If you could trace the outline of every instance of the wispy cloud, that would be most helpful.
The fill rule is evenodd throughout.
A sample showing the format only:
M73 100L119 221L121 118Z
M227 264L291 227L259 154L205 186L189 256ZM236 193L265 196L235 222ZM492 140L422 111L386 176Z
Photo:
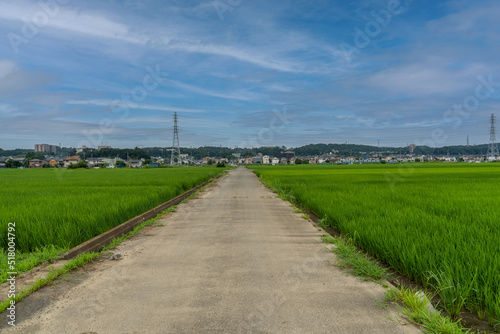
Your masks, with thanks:
M18 109L18 108L11 105L7 104L0 103L0 115L7 118L8 117L19 117L29 115L29 113L23 112Z
M204 95L226 99L231 99L235 100L248 101L258 100L262 98L262 95L254 93L247 91L242 91L223 93L213 91L208 89L202 88L187 84L178 81L166 79L165 83L179 88L185 90L199 94Z
M70 100L66 102L66 104L73 105L87 105L104 107L108 108L115 107L126 107L132 109L132 110L137 109L157 111L187 112L188 113L202 113L206 110L198 109L192 109L176 107L166 106L160 106L150 105L138 103L134 103L134 106L132 107L124 101L120 101L116 103L114 100L95 99L93 100Z
M388 69L379 72L367 78L367 83L372 86L382 88L394 94L404 94L410 96L448 94L453 94L457 92L462 92L468 88L474 87L477 76L484 73L487 73L490 69L486 66L479 64L473 64L465 66L461 68L449 68L445 59L428 59L427 61Z
M2 4L2 11L0 11L0 18L21 23L25 23L27 19L37 13L41 13L46 19L46 23L40 28L33 21L32 25L35 29L47 28L52 28L55 33L62 31L65 32L88 35L100 38L117 39L132 43L145 43L139 38L135 38L129 33L131 28L122 23L116 22L104 16L97 13L87 13L69 9L63 5L58 5L56 10L54 10L53 15L48 15L46 11L37 3L22 1L8 2Z
M17 62L10 60L0 58L0 97L5 97L19 94L23 94L33 88L45 85L49 83L53 80L53 76L45 72L39 71L28 70L19 66Z

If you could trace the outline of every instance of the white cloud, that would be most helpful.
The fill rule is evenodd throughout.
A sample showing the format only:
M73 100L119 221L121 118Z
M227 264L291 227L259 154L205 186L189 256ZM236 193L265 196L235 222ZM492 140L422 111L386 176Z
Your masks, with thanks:
M19 109L13 106L8 104L0 103L0 116L5 118L8 117L16 117L28 115L28 113L26 113L19 111Z
M194 113L201 113L206 111L199 109L192 109L176 107L166 106L161 106L149 105L138 103L133 107L128 106L125 101L121 102L117 105L115 105L113 100L99 99L94 99L92 100L70 100L66 102L66 104L75 105L87 105L102 106L110 108L112 106L128 107L132 110L137 109L151 110L162 111L183 112Z
M447 68L446 63L441 60L431 59L425 62L406 65L387 69L379 72L367 78L366 83L370 86L383 89L393 94L404 94L408 96L414 96L438 94L459 94L469 89L472 94L477 84L477 76L488 74L490 70L487 66L476 64L457 69Z
M203 53L232 58L245 62L257 65L269 69L282 71L299 73L300 72L306 72L307 70L294 64L293 63L277 59L268 59L271 57L257 49L249 50L245 50L241 47L236 47L224 45L206 44L200 42L195 43L183 41L176 41L172 43L165 44L166 48L176 49L188 52L194 52Z
M59 6L58 9L48 13L37 4L32 2L18 1L14 3L4 3L0 12L0 18L7 20L20 22L19 31L10 31L23 37L23 32L22 27L27 19L37 31L46 27L54 28L56 30L93 36L103 38L108 38L121 40L134 43L143 43L145 40L129 35L130 28L124 24L113 21L101 15L93 13L84 13L69 9L63 6ZM45 18L46 21L37 21L36 17ZM32 24L39 22L38 24Z
M0 80L5 80L7 76L17 70L17 66L16 63L10 60L0 60Z
M187 84L178 81L172 80L165 80L164 83L169 84L182 89L185 90L204 95L228 99L247 101L251 101L258 100L262 97L260 94L249 92L245 90L236 91L235 93L222 93L216 92L202 88Z
M52 77L49 75L41 72L29 71L19 67L16 62L4 59L0 61L0 96L4 96L22 92L31 87L35 87L45 83Z
M468 35L472 34L476 35L480 34L482 35L489 32L482 29L486 22L492 23L491 28L498 21L498 17L500 17L500 6L497 2L492 2L484 4L477 2L470 5L470 7L447 15L438 19L430 21L427 25L427 29L432 33L442 35L459 35L463 38L464 34ZM498 29L492 29L492 32Z

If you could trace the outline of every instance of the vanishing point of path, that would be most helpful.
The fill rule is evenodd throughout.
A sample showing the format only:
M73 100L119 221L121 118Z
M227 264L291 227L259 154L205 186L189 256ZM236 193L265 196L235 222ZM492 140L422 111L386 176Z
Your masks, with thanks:
M263 186L255 175L245 168L240 167L196 197L180 205L175 213L171 213L160 220L162 226L144 229L140 235L124 242L114 251L124 255L121 260L96 262L59 283L36 292L17 305L19 322L15 328L7 329L2 325L0 330L12 333L250 333L420 333L412 324L400 324L391 310L377 305L384 298L384 289L375 283L362 281L346 274L333 265L335 258L320 241L321 232L298 214L294 213L292 207Z

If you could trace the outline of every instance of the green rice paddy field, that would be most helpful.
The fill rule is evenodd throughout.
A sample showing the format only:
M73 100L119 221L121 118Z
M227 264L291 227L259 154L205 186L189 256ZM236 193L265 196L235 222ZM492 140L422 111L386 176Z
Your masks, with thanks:
M494 326L500 318L500 164L430 164L323 166L259 166L251 167L264 183L273 189L319 216L326 223L345 235L350 236L358 246L406 276L423 284L434 287L441 297L444 307L452 317L458 317L461 311L465 308L488 320Z
M76 170L58 169L0 169L0 274L0 282L4 280L7 264L8 223L15 222L16 263L19 271L27 270L36 263L52 257L116 226L182 193L222 172L222 168L203 167L192 168L119 169L80 169Z

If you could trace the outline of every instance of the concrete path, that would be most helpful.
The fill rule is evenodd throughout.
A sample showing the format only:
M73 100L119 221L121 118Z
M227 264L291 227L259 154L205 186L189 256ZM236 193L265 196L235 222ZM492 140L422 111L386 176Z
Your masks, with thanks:
M147 229L139 236L124 242L114 251L123 254L123 260L97 262L57 285L45 288L18 304L18 325L13 329L0 328L7 333L261 333L420 333L412 324L403 325L387 318L397 319L391 310L377 305L384 297L384 288L374 283L361 281L341 271L333 265L335 256L319 241L320 231L293 211L291 207L262 185L252 172L244 168L238 168L222 179L218 185L200 193L199 197L180 205L176 213L172 213L161 220L164 226Z

